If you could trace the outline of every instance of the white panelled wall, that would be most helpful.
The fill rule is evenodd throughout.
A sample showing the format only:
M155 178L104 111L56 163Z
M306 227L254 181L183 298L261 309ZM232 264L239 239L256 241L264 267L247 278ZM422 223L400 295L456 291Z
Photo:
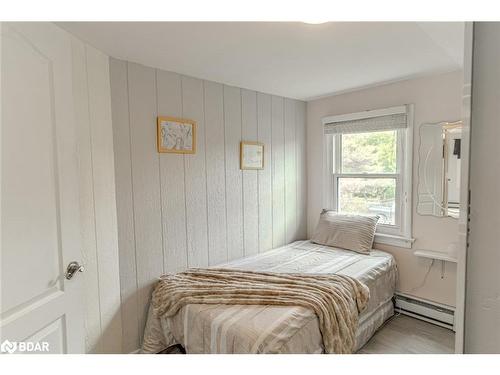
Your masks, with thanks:
M268 250L295 240L306 238L306 204L305 139L306 106L304 102L269 95L185 76L111 58L110 65L119 250L123 337L123 352L131 352L139 348L145 323L151 288L158 277L163 273L180 271L190 267L203 267ZM156 149L156 119L158 115L188 118L197 121L197 150L195 155L159 154ZM260 171L250 170L242 171L239 167L239 149L241 140L260 141L265 144L265 169Z
M109 69L109 60L108 56L72 37L72 56L73 94L78 141L80 214L82 245L82 255L85 272L80 276L84 278L85 304L85 348L87 353L120 353L122 349L121 341L122 331L120 308L120 289L118 249L117 218L115 196L114 162Z

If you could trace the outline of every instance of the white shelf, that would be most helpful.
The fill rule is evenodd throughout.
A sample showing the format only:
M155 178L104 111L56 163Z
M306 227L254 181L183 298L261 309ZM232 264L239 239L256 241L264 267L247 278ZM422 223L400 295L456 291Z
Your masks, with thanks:
M415 256L432 259L450 262L455 263L457 263L457 259L451 255L447 253L437 251L427 250L416 250L414 253Z

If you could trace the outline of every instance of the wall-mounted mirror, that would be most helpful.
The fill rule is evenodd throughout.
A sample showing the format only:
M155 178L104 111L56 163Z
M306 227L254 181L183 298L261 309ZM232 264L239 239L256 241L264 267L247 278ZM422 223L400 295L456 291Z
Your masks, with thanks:
M419 164L418 171L418 193L417 212L422 215L430 215L440 217L451 217L458 218L459 212L460 190L461 148L462 126L462 121L456 122L445 122L430 124L421 124L420 131Z

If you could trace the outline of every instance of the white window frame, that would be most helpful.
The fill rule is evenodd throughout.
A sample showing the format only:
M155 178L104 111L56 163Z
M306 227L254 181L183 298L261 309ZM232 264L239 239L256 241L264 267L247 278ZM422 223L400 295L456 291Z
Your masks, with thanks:
M327 117L322 119L323 125L338 122L350 121L403 113L407 115L407 127L403 129L395 129L397 133L397 172L393 174L357 174L341 173L340 159L341 151L341 134L324 134L324 155L323 172L324 177L323 200L324 208L338 210L337 191L339 179L343 177L365 177L396 178L396 225L378 225L375 239L376 243L390 245L407 248L411 248L414 241L412 237L412 174L413 152L413 104L400 106Z

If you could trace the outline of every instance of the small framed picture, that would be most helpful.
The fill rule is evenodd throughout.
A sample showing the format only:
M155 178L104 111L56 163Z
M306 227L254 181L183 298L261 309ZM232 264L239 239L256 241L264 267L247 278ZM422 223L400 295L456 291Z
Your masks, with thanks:
M194 154L196 151L196 125L195 121L191 120L172 117L157 117L157 145L159 153L167 153Z
M240 169L245 170L260 170L264 168L264 143L245 141L240 142Z

